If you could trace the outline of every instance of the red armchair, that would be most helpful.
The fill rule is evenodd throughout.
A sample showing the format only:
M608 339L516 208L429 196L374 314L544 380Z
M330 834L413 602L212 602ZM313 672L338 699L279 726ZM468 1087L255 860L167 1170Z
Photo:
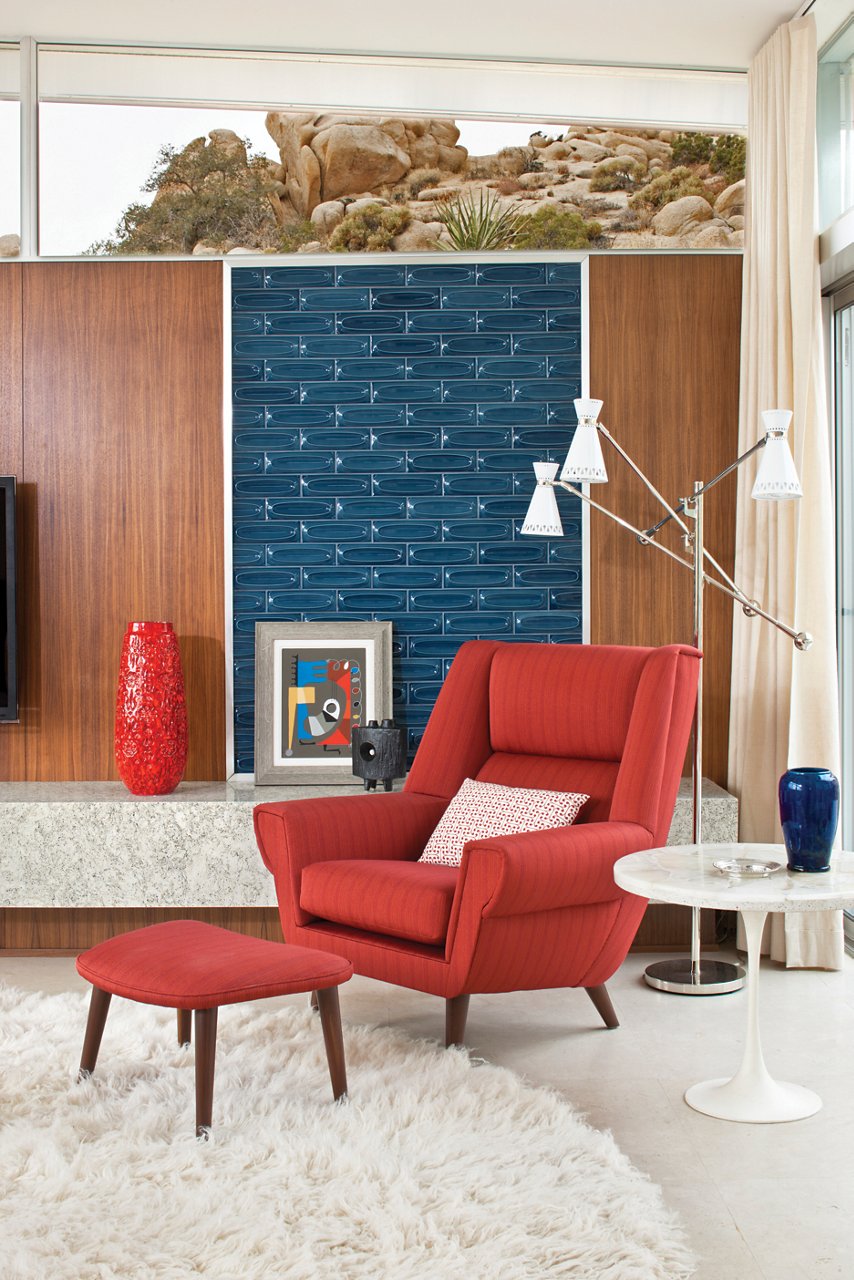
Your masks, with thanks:
M695 706L700 656L696 649L522 644L473 641L462 646L444 683L402 792L261 804L255 808L255 832L264 862L274 876L285 940L330 951L350 959L358 973L446 998L446 1044L462 1043L470 993L584 986L608 1027L619 1025L604 984L624 960L647 903L615 886L611 867L620 856L666 842ZM466 777L506 785L588 793L591 797L573 826L467 843L459 869L417 862L447 805Z

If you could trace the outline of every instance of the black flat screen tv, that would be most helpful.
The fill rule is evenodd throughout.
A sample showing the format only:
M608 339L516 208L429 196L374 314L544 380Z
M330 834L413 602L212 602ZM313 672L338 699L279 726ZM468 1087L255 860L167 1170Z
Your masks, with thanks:
M14 476L0 476L0 722L18 721L17 640L16 607L17 568L16 559L16 480Z

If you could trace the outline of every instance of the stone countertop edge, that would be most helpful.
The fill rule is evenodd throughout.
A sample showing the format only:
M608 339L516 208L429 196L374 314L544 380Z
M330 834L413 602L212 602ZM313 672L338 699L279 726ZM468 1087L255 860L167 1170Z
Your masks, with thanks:
M336 796L365 794L360 779L348 784L304 785L279 785L257 786L251 780L182 782L171 794L146 796L132 794L120 781L79 782L0 782L0 804L26 805L47 804L95 804L161 806L178 806L182 804L232 803L253 804ZM396 782L393 790L400 790L403 782ZM376 794L383 793L380 786Z
M375 792L365 792L359 780L347 783L319 785L274 785L256 786L252 780L244 776L224 781L205 781L183 782L171 794L152 796L133 795L120 781L48 782L0 782L0 804L55 804L59 803L163 805L175 805L185 803L271 803L281 801L363 794L384 794L380 785ZM734 797L712 781L703 779L703 799L707 802L734 802ZM691 797L691 780L683 777L679 791L680 808ZM398 780L392 785L395 792L402 790L405 780Z

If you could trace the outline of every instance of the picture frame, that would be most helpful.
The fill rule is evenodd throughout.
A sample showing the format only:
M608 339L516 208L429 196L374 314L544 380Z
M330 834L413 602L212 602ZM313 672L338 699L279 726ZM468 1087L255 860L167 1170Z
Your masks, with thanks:
M392 717L392 622L256 622L255 747L255 781L257 785L363 785L352 772L351 733L353 727Z

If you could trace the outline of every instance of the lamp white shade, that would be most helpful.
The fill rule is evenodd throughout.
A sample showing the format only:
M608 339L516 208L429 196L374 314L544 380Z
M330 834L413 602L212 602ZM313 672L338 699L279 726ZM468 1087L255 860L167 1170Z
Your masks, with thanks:
M751 496L755 499L770 500L781 500L802 497L802 489L786 435L792 416L791 410L769 410L761 413L766 431L765 444Z
M574 406L579 423L586 421L596 423L604 401L594 399L580 398L574 400Z
M597 426L594 419L586 418L578 422L561 474L561 479L577 483L605 483L608 479Z
M558 463L537 462L533 464L537 482L527 513L520 532L527 535L554 536L564 536L554 489L549 482L553 481L558 469Z

